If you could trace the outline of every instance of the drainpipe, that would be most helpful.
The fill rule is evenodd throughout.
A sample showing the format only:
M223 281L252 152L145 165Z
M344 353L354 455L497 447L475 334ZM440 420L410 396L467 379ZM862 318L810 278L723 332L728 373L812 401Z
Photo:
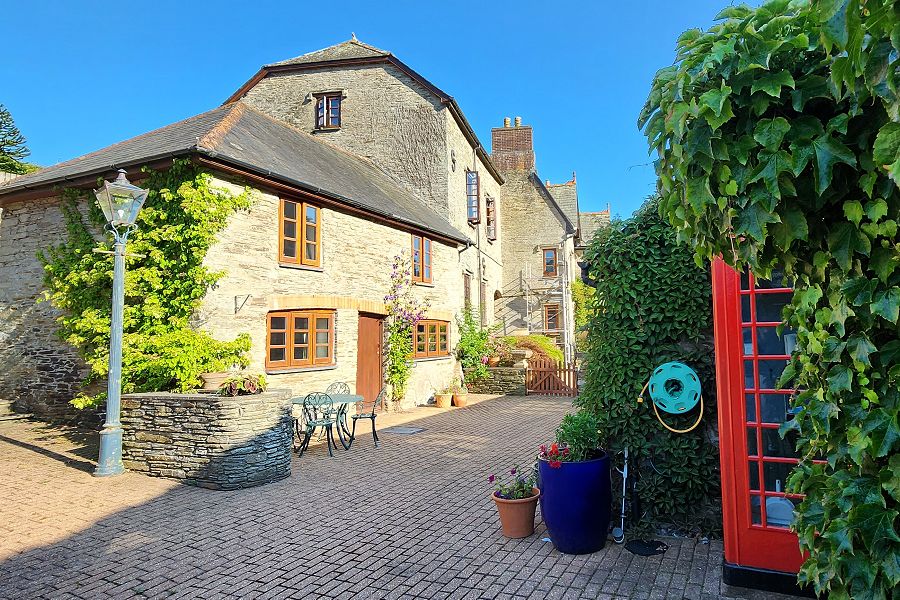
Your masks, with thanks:
M564 356L567 362L574 358L574 340L572 339L574 330L574 319L573 310L569 310L572 303L569 275L570 267L570 257L566 253L565 265L565 269L560 271L562 293L563 297L561 303L562 311ZM574 238L574 233L567 233L563 235L561 252L566 252L567 246L567 242L570 238Z
M479 304L479 321L482 328L486 326L485 321L487 317L486 309L483 305L487 298L487 293L482 294L482 290L485 289L484 285L482 263L481 238L480 234L481 230L481 216L480 212L481 206L481 190L480 173L478 169L478 163L477 150L479 146L473 147L473 170L477 173L478 189L478 209L479 213L478 218L479 223L475 224L476 233L477 265Z

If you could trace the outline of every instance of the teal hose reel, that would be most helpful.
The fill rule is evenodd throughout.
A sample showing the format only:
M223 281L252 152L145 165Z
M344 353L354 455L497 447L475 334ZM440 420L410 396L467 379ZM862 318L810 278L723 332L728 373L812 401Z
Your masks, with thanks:
M638 402L642 404L644 394L649 391L655 413L661 424L669 430L676 433L686 433L697 427L702 419L703 409L703 402L700 382L696 373L688 366L679 362L667 362L656 368L638 397ZM675 429L665 423L659 413L660 410L666 413L678 415L686 414L700 404L699 414L695 423L687 429Z

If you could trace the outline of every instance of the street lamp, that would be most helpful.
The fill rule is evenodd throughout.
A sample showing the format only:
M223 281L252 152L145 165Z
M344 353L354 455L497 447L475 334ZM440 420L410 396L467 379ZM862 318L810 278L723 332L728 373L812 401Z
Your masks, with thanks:
M135 226L135 220L149 192L131 184L128 180L124 169L119 169L115 182L104 182L104 186L94 191L98 204L102 210L114 239L114 267L107 402L105 422L100 434L100 446L98 463L94 476L110 476L122 474L125 470L122 460L122 430L120 418L123 318L124 301L125 247L128 235Z

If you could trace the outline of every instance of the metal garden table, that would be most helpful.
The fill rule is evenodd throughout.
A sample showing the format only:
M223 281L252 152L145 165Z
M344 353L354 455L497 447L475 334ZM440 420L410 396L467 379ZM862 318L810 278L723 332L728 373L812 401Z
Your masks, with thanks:
M347 425L347 415L349 406L363 401L363 396L354 394L328 394L336 411L336 423L338 436L343 446L347 449L347 445L344 436L349 439L352 435ZM292 403L302 407L306 394L292 399Z

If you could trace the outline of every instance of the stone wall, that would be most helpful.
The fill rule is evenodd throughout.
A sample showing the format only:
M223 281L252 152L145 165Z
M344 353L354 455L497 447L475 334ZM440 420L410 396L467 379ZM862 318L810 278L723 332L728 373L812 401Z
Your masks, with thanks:
M122 403L123 443L123 460L128 469L152 476L180 479L189 484L207 488L225 490L252 487L289 477L291 470L292 429L290 391L278 390L256 395L228 397L211 394L181 394L149 393L124 395Z
M517 395L522 396L526 395L526 368L520 367L488 367L489 374L486 378L466 383L469 392L477 394L494 394Z
M67 402L76 395L88 369L74 349L58 338L56 322L59 313L47 302L38 302L42 290L43 268L37 257L37 252L50 244L60 241L66 234L64 218L57 198L43 198L5 203L0 209L0 401L12 401L18 412L29 412L46 419L96 419L96 414L76 410Z

